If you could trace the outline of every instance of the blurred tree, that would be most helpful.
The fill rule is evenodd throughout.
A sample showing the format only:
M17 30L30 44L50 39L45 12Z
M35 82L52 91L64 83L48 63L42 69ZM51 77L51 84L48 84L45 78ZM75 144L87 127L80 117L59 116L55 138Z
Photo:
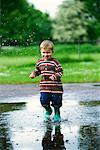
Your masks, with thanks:
M84 2L85 5L87 9L91 15L92 16L94 16L99 22L100 20L100 0L77 0L80 1Z
M80 1L84 2L86 10L87 10L91 19L90 25L88 29L90 39L95 38L96 39L100 39L100 0L77 0Z
M26 0L4 0L6 1L1 0L1 26L0 30L1 34L1 45L30 45L45 38L47 38L51 37L51 22L48 14L43 13L40 11L34 8L34 6L29 5Z
M87 20L88 14L85 12L84 5L82 2L73 0L64 0L62 4L59 7L58 11L56 15L55 20L53 24L53 38L59 41L60 42L74 42L78 40L86 40L88 35L87 34L87 29L86 31L88 24L88 18Z

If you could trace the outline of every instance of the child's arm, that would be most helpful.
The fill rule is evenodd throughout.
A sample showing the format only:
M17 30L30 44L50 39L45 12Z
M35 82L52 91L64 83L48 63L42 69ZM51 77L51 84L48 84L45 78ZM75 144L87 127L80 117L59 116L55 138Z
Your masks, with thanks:
M56 73L55 74L50 76L49 78L54 81L55 80L57 80L57 78L61 78L61 77L63 74L63 70L61 65L59 63L58 66L56 68Z
M41 73L40 69L36 66L36 69L28 76L31 78L35 78L35 77L40 75Z

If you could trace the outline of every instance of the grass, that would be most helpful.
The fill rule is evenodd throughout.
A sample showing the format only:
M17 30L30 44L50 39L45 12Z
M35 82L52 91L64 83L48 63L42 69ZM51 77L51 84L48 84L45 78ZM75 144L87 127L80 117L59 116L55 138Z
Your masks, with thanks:
M55 46L55 50L54 57L55 57L59 60L63 67L64 71L64 73L62 79L63 83L72 83L79 82L77 83L84 82L100 82L100 57L100 46L94 45L84 44L79 47L76 45L63 45L59 44ZM3 84L15 84L34 83L39 83L40 77L38 77L32 80L28 76L33 69L34 71L36 61L40 58L39 48L36 46L32 46L34 47L23 47L17 48L19 47L13 47L9 48L9 47L1 49L0 66L0 83Z

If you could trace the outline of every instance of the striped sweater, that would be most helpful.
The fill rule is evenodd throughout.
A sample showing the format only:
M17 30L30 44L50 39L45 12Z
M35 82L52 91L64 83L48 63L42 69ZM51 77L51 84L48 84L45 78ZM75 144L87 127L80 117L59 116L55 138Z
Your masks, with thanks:
M40 88L40 92L44 92L57 93L63 93L63 87L61 81L61 77L63 73L63 70L61 66L58 61L54 58L52 58L49 60L44 60L43 58L39 60L36 64L36 70L34 71L36 75L37 76L41 75ZM50 76L53 76L54 78L54 80L49 79Z

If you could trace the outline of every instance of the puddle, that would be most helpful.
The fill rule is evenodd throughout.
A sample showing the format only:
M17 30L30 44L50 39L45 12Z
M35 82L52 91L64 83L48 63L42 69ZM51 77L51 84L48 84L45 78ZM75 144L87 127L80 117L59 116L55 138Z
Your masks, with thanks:
M64 87L63 105L61 108L61 116L62 120L60 124L56 124L52 123L52 122L48 124L43 121L44 110L41 106L39 100L39 87L36 85L0 85L1 90L0 91L1 98L0 101L0 150L35 150L33 149L40 150L63 150L67 149L72 150L100 150L99 140L100 142L100 95L99 84L67 84L67 87L65 84ZM51 117L53 120L54 109Z
M63 102L63 106L61 109L61 114L62 120L61 124L57 124L51 123L48 124L43 122L43 117L44 111L40 104L39 99L39 95L35 95L33 96L24 98L20 97L20 98L16 97L8 103L0 103L0 150L6 150L4 149L13 150L50 150L48 149L57 150L63 150L67 149L72 150L99 150L100 148L99 146L100 136L100 103L99 101L88 101L90 102L79 101L72 99L66 100L66 95L64 98ZM53 114L52 117L53 119Z
M100 141L99 143L100 139L100 129L97 127L92 125L88 125L86 126L80 126L79 133L79 145L80 149L88 150L86 149L95 150L99 150L100 148Z

